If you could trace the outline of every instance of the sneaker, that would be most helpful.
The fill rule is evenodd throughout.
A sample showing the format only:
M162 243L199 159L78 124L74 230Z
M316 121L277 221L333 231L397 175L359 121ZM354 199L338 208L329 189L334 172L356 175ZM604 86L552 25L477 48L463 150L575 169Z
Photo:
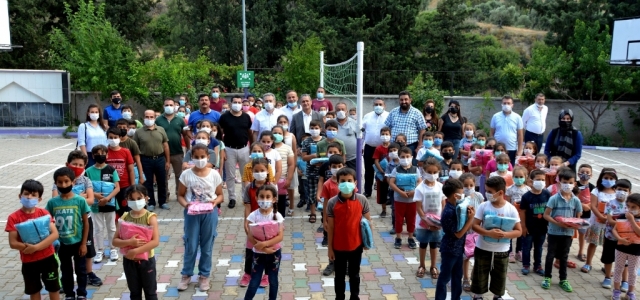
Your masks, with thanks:
M177 287L178 290L181 291L185 291L187 288L188 290L188 285L189 285L191 280L191 276L185 276L183 275L180 282Z
M96 255L93 259L93 262L96 263L101 263L103 259L103 253L102 251L98 251L97 253L96 251Z
M500 296L494 295L493 300L502 300L504 299Z
M155 208L155 206L153 205L147 205L147 210L150 212L154 212Z
M396 238L394 243L394 247L395 249L399 249L401 248L401 244L402 240L401 238Z
M478 295L474 295L472 299L473 300L481 300L485 299L483 297Z
M549 289L551 284L551 278L547 277L545 277L542 282L541 285L542 288L545 289Z
M569 280L561 280L559 284L563 291L564 290L566 292L573 292L573 290L571 286L568 281Z
M74 297L65 297L65 300L76 300L76 299L75 295Z
M86 296L78 296L77 295L76 300L86 300L87 299Z
M324 236L321 244L323 247L327 247L328 245L328 240L326 236L325 237Z
M198 281L200 291L208 291L210 288L210 281L208 277L199 276Z
M627 290L628 292L629 286L628 282L624 281L622 281L621 284L620 290L621 292L625 292L626 294Z
M249 285L251 277L249 274L245 273L241 278L240 283L239 281L239 286L242 287L247 287Z
M522 274L524 275L528 275L530 272L530 268L528 267L523 267L521 270Z
M512 253L509 253L509 263L515 263L516 261L515 257L515 253L514 252L510 252Z
M163 203L160 207L161 209L168 210L170 209L169 205L165 203L164 205Z
M231 209L233 209L234 208L236 204L236 200L232 199L233 200L229 200L228 208Z
M324 231L324 229L322 224L317 228L316 232L319 233L325 232Z
M542 276L546 275L543 273L545 273L543 269L540 267L539 267L535 269L534 272L539 275Z
M392 235L396 234L395 228L393 228L388 232Z
M119 257L118 251L116 249L112 249L110 252L109 258L111 262L112 260L113 262L118 261Z
M612 280L609 278L605 277L605 278L602 283L602 287L604 288L611 289L612 285Z
M89 285L96 286L100 286L104 283L101 280L94 272L91 272L87 274L87 282Z
M301 198L297 205L297 208L301 208L305 205L305 201L302 199Z
M322 275L325 276L330 276L334 271L334 263L332 262L331 261L323 271Z
M515 255L515 257L516 261L521 262L522 260L522 251L518 251Z
M263 275L261 280L260 283L260 287L266 288L269 284L269 280L267 275Z
M413 238L409 238L408 241L408 245L410 249L416 249L417 247L417 245L414 239Z
M621 291L619 290L614 290L612 296L611 295L611 300L620 300L621 298Z
M386 218L387 214L386 211L382 211L380 214L380 218Z
M634 292L630 292L628 293L627 294L627 299L630 300L636 300L636 297Z

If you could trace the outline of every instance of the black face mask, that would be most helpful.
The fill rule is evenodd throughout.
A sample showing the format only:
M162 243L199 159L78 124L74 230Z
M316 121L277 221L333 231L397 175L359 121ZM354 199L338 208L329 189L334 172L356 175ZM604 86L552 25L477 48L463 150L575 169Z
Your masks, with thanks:
M111 100L113 103L118 104L120 103L122 99L120 98L112 98Z
M561 129L568 129L572 128L572 121L559 121L559 125Z
M69 185L68 187L62 187L56 186L60 194L65 195L63 194L67 194L72 191L73 187L73 185Z
M106 155L94 155L93 157L96 162L100 164L105 163L106 161Z
M452 159L454 155L454 153L447 152L443 152L442 155L443 158L447 160Z
M428 106L425 108L425 112L429 114L433 113L433 108L429 106Z
M489 145L490 146L486 146L485 149L490 150L494 149L493 148L493 146Z
M455 107L450 107L449 110L449 112L453 114L457 114L459 111L459 109Z

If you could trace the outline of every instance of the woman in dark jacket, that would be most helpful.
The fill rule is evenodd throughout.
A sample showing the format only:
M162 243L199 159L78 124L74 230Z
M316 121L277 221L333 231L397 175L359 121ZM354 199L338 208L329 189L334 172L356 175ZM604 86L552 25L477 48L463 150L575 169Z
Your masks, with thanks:
M582 149L583 137L580 131L572 125L574 117L573 113L571 109L562 109L559 115L559 127L552 130L549 134L546 141L544 152L549 159L554 156L558 156L564 159L564 165L570 167L575 173L577 164L582 154Z

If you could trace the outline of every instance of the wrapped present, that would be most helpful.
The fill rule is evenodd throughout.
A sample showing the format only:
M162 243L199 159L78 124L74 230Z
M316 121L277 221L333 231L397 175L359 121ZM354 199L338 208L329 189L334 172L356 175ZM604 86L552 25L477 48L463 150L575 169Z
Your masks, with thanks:
M420 158L420 161L425 161L429 158L434 158L439 162L443 161L444 159L440 154L438 151L431 150L427 150L424 155Z
M101 193L103 197L105 197L112 193L115 188L115 183L111 182L101 181L93 181L92 179L92 182L94 193ZM109 200L106 205L113 206L117 205L116 204L115 197L114 197ZM97 200L94 204L96 207L98 204Z
M280 223L272 220L272 221L253 223L249 224L249 229L252 235L258 242L270 240L279 234L280 228ZM281 249L281 243L276 244L271 247L275 250Z
M371 227L367 219L363 217L360 223L361 227L362 241L364 247L368 249L372 249L374 245L373 240L373 236Z
M456 205L456 213L458 222L456 231L459 232L465 225L467 221L467 213L470 202L468 198L465 198L464 201Z
M86 189L84 185L74 185L72 189L72 192L78 195L82 194L82 193L86 192Z
M545 173L545 180L546 186L549 186L555 184L557 181L557 170L555 169L545 169L543 170Z
M589 227L590 225L588 221L589 220L579 218L571 217L563 217L560 216L553 218L557 221L565 225L575 229L585 229Z
M475 155L474 160L475 158L475 164L478 166L486 166L487 163L492 159L493 153L492 151L481 149L477 150L475 150Z
M631 225L627 219L622 219L624 220L616 220L616 226L615 224L616 232L617 230L619 236L635 244L640 244L640 237L636 234L631 226ZM639 225L640 223L640 222L636 221Z
M535 169L535 157L533 156L519 156L516 161L516 165L522 166L526 168L529 172Z
M597 209L600 213L604 215L605 208L607 203L605 202L598 201ZM605 220L601 220L600 218L596 217L596 221L601 224L603 224L607 221Z
M287 195L288 191L284 186L286 182L286 179L281 179L283 178L279 179L277 183L278 195Z
M587 185L580 187L580 191L578 195L578 197L583 204L590 204L591 202L591 193L588 185Z
M486 230L499 229L505 232L512 231L518 219L514 218L492 215L484 215L483 226ZM509 243L511 240L506 238L496 239L488 236L484 236L483 239L488 242L503 243Z
M380 173L375 164L373 164L373 168L376 172L375 175L376 179L381 180L379 181L384 181L385 175L385 173L384 172ZM381 160L380 159L379 163L382 169L382 170L386 170L388 163L386 158Z
M397 173L395 179L395 184L404 191L411 191L415 190L418 181L417 174L415 173Z
M33 245L37 244L48 237L50 235L49 226L52 220L50 215L46 215L40 217L16 224L15 227L21 239L25 243L31 244Z
M477 240L480 234L473 232L466 234L465 240L464 253L464 258L465 260L470 258L474 256L474 253L476 245Z
M126 240L133 238L131 237L138 236L135 238L143 240L146 242L150 242L152 238L153 234L153 228L150 226L146 226L133 223L129 222L119 219L118 221L120 225L119 235L119 239ZM148 260L148 252L137 254L134 259L144 260ZM120 248L121 254L126 255L128 251L135 248L128 246Z
M195 201L197 202L192 202L188 205L187 212L188 215L194 215L207 214L213 212L214 208L213 203L209 202L203 202Z
M428 228L432 226L439 227L441 227L440 216L435 214L427 213L426 212L425 217L425 218L421 220L419 224L421 227Z
M317 164L325 163L329 161L329 158L325 157L321 158L317 158L311 159L310 164L314 165Z

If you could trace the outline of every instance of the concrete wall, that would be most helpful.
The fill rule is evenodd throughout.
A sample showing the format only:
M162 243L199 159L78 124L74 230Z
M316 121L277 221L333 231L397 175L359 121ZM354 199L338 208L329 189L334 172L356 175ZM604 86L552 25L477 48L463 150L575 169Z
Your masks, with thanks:
M639 128L632 124L632 120L628 114L627 109L636 110L640 102L625 102L616 104L614 109L608 110L600 119L598 127L598 133L611 138L616 143L620 142L621 138L615 125L620 117L628 135L628 139L635 143L640 143L640 134L636 133ZM558 115L561 109L570 108L574 113L574 126L581 129L586 138L591 132L593 123L581 109L576 105L563 100L547 99L546 104L549 108L549 114L547 118L547 133L552 129L558 126ZM482 116L481 111L484 101L483 97L472 97L457 96L445 98L445 106L451 98L460 102L462 116L466 117L471 122L476 124L481 117L486 118L486 124L488 124L492 115L501 110L501 98L492 98L493 108L487 116ZM102 107L108 106L110 102L97 100L99 94L84 92L72 92L71 110L73 115L83 122L86 118L87 105L97 102ZM373 100L378 97L385 99L386 109L389 111L398 106L398 95L365 95L363 103L364 114L373 111ZM344 97L333 95L326 96L335 104L341 101L347 103L349 108L355 107L355 97ZM137 103L130 101L124 102L133 106L136 119L140 118L145 108ZM514 111L521 114L528 104L516 100ZM234 94L226 94L225 97L229 100ZM284 101L282 98L277 101Z

